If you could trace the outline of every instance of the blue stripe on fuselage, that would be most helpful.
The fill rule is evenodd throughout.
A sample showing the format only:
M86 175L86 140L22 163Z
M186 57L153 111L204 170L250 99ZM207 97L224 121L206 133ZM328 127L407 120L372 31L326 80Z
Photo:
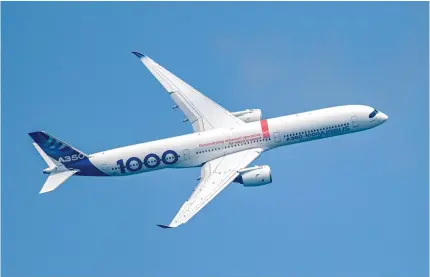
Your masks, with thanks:
M68 169L77 169L80 171L76 173L76 175L87 176L110 176L100 170L95 166L94 166L88 158L86 158L81 160L73 162L63 163Z

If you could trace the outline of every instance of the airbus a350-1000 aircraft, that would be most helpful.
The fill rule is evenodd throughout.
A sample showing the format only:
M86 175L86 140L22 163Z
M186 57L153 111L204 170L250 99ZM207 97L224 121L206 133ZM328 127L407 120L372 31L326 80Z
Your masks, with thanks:
M175 103L174 109L179 108L186 115L184 120L191 123L194 133L186 135L123 147L92 154L87 154L42 131L33 132L29 134L33 139L35 147L49 167L42 172L50 175L39 193L51 192L73 175L88 176L122 176L169 168L201 167L200 181L188 200L184 203L169 225L157 225L163 228L173 228L187 222L225 188L234 181L248 187L265 185L272 182L271 168L267 165L247 167L265 151L279 147L319 139L358 132L373 128L387 121L387 115L371 107L363 105L349 105L333 107L269 119L262 119L262 112L258 109L248 109L237 112L230 112L195 89L145 55L137 52L133 52L155 77L167 91Z

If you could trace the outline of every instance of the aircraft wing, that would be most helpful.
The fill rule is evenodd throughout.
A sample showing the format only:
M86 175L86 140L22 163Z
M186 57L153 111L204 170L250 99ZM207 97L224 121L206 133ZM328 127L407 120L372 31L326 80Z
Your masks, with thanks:
M190 197L182 206L177 214L169 225L157 225L163 228L174 228L187 222L205 206L217 195L232 182L233 182L238 175L240 170L247 167L252 162L259 157L264 150L260 148L256 148L227 155L208 162L201 168L201 177L200 182Z
M233 127L240 124L243 124L244 122L232 115L224 108L210 99L158 64L147 56L137 52L133 52L142 62L167 91L177 106L185 115L188 121L191 122L194 132L200 132L212 129Z

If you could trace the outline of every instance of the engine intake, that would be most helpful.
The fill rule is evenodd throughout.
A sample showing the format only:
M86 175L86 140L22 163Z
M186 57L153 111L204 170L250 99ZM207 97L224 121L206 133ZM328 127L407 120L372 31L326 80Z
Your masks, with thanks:
M257 166L248 168L246 168L240 171L240 175L233 181L242 184L246 187L251 187L260 186L268 184L272 182L271 170L269 166L265 165L261 166Z
M247 110L235 112L231 113L231 114L240 119L246 123L254 122L256 121L260 121L262 118L262 111L259 109L245 109Z

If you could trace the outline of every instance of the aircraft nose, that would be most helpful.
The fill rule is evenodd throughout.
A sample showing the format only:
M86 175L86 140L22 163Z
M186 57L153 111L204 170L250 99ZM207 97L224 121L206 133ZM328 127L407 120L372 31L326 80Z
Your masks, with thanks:
M382 122L384 122L388 120L388 116L384 113L380 112L380 115L379 116Z

